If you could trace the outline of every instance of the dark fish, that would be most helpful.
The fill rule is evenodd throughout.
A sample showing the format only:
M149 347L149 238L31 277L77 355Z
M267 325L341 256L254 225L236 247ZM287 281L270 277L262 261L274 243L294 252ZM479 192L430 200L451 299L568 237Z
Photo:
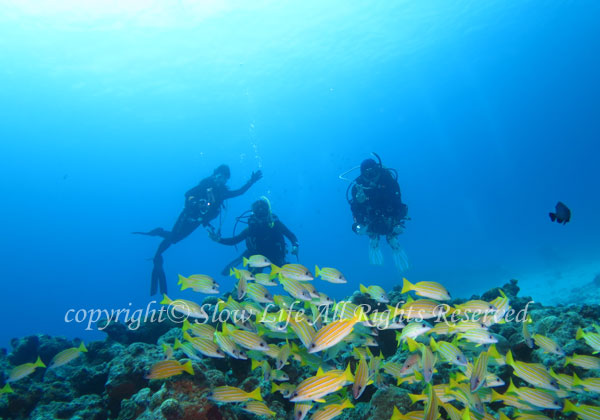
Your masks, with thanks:
M555 213L550 212L549 215L552 222L556 221L559 223L565 224L570 221L571 216L571 212L569 208L563 203L559 201L556 205Z

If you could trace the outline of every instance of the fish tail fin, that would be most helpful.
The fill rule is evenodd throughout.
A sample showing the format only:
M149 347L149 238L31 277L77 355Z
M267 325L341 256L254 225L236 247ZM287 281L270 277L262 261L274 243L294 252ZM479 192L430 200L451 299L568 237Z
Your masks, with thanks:
M185 363L182 365L183 370L190 374L190 375L194 375L194 370L192 365L191 360L187 360L189 361Z
M423 396L419 394L411 394L409 393L408 395L410 399L412 404L414 404L422 400L423 398Z
M171 303L173 301L165 294L163 294L163 299L160 303L160 304L165 305L167 305Z
M344 372L344 376L347 382L352 382L354 381L354 377L351 371L350 367L350 363L348 363L347 367Z
M436 342L432 336L430 340L430 345L431 349L435 352L437 352L439 348L439 346Z
M178 280L177 284L180 285L178 284L183 284L185 280L186 280L188 279L180 274L178 274Z
M34 364L35 367L40 367L45 368L46 366L42 361L39 355L38 357Z
M564 413L576 411L576 407L567 399L565 399L564 402L564 406L563 411Z
M584 332L581 327L579 328L578 329L576 333L576 339L578 340L583 338L584 336Z
M187 331L191 329L192 328L191 324L187 318L184 320L181 330L182 328L182 331Z
M274 264L271 264L271 271L270 275L269 275L271 279L275 278L277 275L281 270L282 269L278 266Z
M315 277L319 277L320 273L320 269L319 269L318 265L315 265Z
M252 359L251 364L251 371L253 371L257 368L261 366L262 364L261 362L254 359Z
M188 341L192 341L193 339L190 334L186 331L183 334L183 338Z
M396 406L394 406L392 416L390 420L402 420L402 414Z
M349 401L351 400L347 399L341 404L341 408L343 409L348 408L354 408L354 405Z
M182 344L178 338L176 338L175 341L173 348L175 350L182 348Z
M369 294L369 292L367 288L362 284L360 284L360 292L364 294Z
M243 257L243 267L246 267L248 265L249 261L249 259L245 257Z
M272 382L271 387L271 393L275 393L276 392L280 389L279 385L278 385L274 382Z
M557 217L555 213L550 212L549 215L550 218L553 223L555 221Z
M405 278L403 278L403 286L401 292L402 294L407 293L412 290L413 290L414 285Z
M10 384L7 383L4 387L0 389L0 394L11 393L13 393L14 392L10 385Z
M79 344L78 351L82 352L86 352L88 351L83 341Z
M503 396L493 389L492 390L491 402L501 401L503 400Z
M565 361L563 366L567 366L568 364L572 363L572 357L567 357L569 356L565 357Z
M577 373L573 373L573 386L581 386L583 385L583 381L575 374Z
M513 393L518 394L517 389L512 380L512 378L511 377L510 382L508 389L507 388L506 393Z
M419 344L413 339L411 337L407 337L407 342L410 353L415 351L419 348Z
M259 387L258 386L255 390L249 393L249 397L258 401L263 401L263 399L261 395L261 388Z
M505 358L507 364L511 366L513 366L515 362L513 358L511 350L509 350L506 355Z

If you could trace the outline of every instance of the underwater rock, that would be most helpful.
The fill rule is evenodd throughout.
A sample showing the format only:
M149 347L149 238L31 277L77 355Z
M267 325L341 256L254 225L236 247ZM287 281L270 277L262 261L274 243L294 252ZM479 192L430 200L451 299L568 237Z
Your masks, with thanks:
M54 401L43 405L39 405L31 414L30 418L38 420L72 419L91 420L106 420L108 417L106 403L100 395L89 394L67 402Z
M153 344L157 343L158 339L163 335L172 329L179 326L168 319L162 321L146 322L141 322L138 324L129 323L128 325L118 322L112 322L108 323L107 320L100 320L97 326L113 340L119 343L127 345L132 343L139 342Z

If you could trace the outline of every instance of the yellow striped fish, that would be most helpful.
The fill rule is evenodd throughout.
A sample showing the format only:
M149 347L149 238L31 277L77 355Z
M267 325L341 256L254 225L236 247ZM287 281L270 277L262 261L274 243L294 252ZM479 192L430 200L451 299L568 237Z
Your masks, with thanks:
M382 287L376 285L372 285L368 287L364 286L365 285L360 284L360 291L361 293L369 295L371 298L380 303L389 303L389 299L385 291Z
M576 406L568 400L565 400L563 412L567 413L568 412L575 412L578 416L580 418L584 420L596 420L600 419L600 407L596 406L586 405L582 405Z
M415 300L409 299L399 310L395 308L389 307L387 308L395 310L395 315L401 314L404 318L421 320L426 319L437 318L448 311L447 305L439 303L435 301L427 299L421 299Z
M245 295L247 291L248 282L245 276L240 276L236 285L237 297L238 300L242 300Z
M514 360L511 351L509 350L506 356L506 363L513 368L514 374L529 383L535 386L548 390L555 391L559 390L557 382L552 378L547 370L543 365L534 363L528 363Z
M484 384L487 374L488 356L488 352L481 352L478 357L474 365L470 378L470 392L475 392Z
M280 348L276 358L276 368L278 369L282 369L286 364L291 352L291 348L288 342L286 340L286 344L284 345Z
M403 414L399 411L397 407L394 406L392 416L390 420L423 420L424 418L425 412L423 411L412 411L405 414Z
M434 369L436 362L436 358L433 354L428 346L421 344L421 359L423 378L426 383L430 383L434 373Z
M576 340L584 339L589 346L593 348L593 354L600 352L600 334L591 332L584 332L582 328L578 328L576 335Z
M264 402L260 401L248 401L243 407L242 405L242 410L260 416L273 417L277 414L268 408Z
M334 321L320 329L316 334L308 348L308 352L311 353L319 352L335 345L344 339L352 330L357 322L367 321L367 317L362 313L360 314L356 314L353 318Z
M600 358L592 356L584 355L579 355L574 353L571 357L565 357L565 367L569 364L590 370L595 370L600 369Z
M545 336L538 334L533 335L534 343L545 351L549 353L555 354L559 356L564 356L565 354L561 347L553 340Z
M329 420L334 418L340 415L344 409L349 408L354 408L354 405L347 399L342 402L343 403L337 404L331 404L324 407L315 412L311 418L311 420Z
M253 274L249 271L244 269L238 269L234 267L230 269L230 276L235 276L238 280L243 277L246 282L248 281L255 280L255 278Z
M286 264L281 267L271 264L271 277L274 277L275 275L279 275L288 279L291 279L299 281L311 281L315 278L307 268L300 264Z
M39 367L45 368L46 366L42 361L39 355L37 359L34 363L28 363L22 364L13 368L9 374L9 378L5 381L8 383L14 382L30 375Z
M312 325L303 317L298 317L296 312L290 312L291 315L287 317L290 326L296 335L300 340L304 346L308 348L316 335L316 331Z
M526 321L522 323L522 332L525 343L529 348L533 348L534 346L534 341L527 327L527 324L533 322L529 316L528 317Z
M325 281L336 284L342 284L347 283L347 281L343 274L338 270L334 268L326 267L321 269L317 266L315 266L315 276L320 278Z
M64 350L55 355L49 364L48 369L52 369L66 364L80 356L82 352L87 352L87 350L83 342L82 342L79 347L75 347Z
M284 398L289 398L295 389L296 388L294 384L286 383L279 384L273 383L271 385L271 393L280 392Z
M212 340L215 332L215 328L208 324L204 323L195 322L192 324L186 319L185 319L182 326L182 331L189 331L196 336L211 340Z
M181 299L172 300L165 294L163 294L163 300L159 303L163 305L168 305L170 311L178 312L186 317L191 317L195 318L208 319L208 315L202 307L196 303L192 301Z
M323 397L340 389L347 383L353 382L354 378L350 370L350 364L345 371L335 370L324 372L319 368L316 375L308 378L301 382L290 396L290 402L299 402L308 401L325 402Z
M243 265L244 267L248 266L256 268L261 268L269 266L272 264L270 260L266 257L262 255L251 255L249 258L243 257Z
M192 275L187 278L178 274L179 280L177 284L181 286L180 290L185 290L191 288L193 291L205 294L219 294L219 284L211 277L207 275Z
M412 291L414 291L416 295L423 297L432 299L440 301L444 301L452 299L449 293L440 283L429 281L423 281L413 284L403 277L403 285L401 293L403 294Z
M508 393L502 394L497 393L495 390L492 390L492 395L491 402L503 402L505 405L516 408L520 410L531 411L535 411L536 409L535 407L525 402L521 401L517 395Z
M303 420L312 407L314 405L311 403L296 403L294 407L294 420Z
M302 285L302 283L294 279L287 278L281 277L280 282L286 292L287 292L294 298L305 301L310 301L312 298L309 291Z
M436 420L439 414L439 401L436 394L433 390L432 384L428 384L426 393L428 398L425 407L425 411L424 420Z
M517 388L511 381L509 387L506 392L515 394L523 401L528 404L543 409L562 409L562 405L560 399L554 394L545 390L525 387Z
M277 282L275 280L271 279L270 275L267 273L256 273L255 275L255 279L256 283L262 284L264 286L277 286Z
M193 337L186 331L183 335L184 339L191 343L194 348L205 356L215 358L225 358L225 353L220 349L218 345L211 340L206 339L201 337Z
M557 382L560 387L564 388L569 391L573 391L577 392L577 390L572 388L574 388L574 377L570 376L569 375L560 373L558 374L551 369L550 370L550 374Z
M267 351L268 347L267 343L258 335L252 332L238 329L236 329L225 323L223 325L223 333L232 337L237 344L250 350Z
M173 349L176 350L180 349L187 357L193 360L200 361L201 359L197 354L196 350L190 342L186 342L182 343L176 337Z
M369 380L369 371L366 359L361 356L354 375L353 394L354 398L357 399L360 397L366 388L366 386L373 382Z
M216 342L223 352L236 359L245 360L247 359L247 355L238 347L233 338L227 335L220 332L215 331L214 336Z
M476 344L477 346L485 344L493 344L498 342L497 338L492 335L489 331L481 329L472 330L466 331L457 335L459 340L464 339L468 341Z
M444 360L452 364L459 366L467 366L467 361L466 357L458 347L453 343L448 342L444 341L436 342L432 336L430 340L430 345L431 349L441 355Z
M165 379L173 376L182 374L184 371L190 374L190 375L194 375L194 371L192 366L191 361L189 361L183 364L176 360L166 360L155 363L151 368L150 373L144 377L147 379Z
M269 291L262 285L258 283L247 283L247 294L249 298L258 303L262 304L273 303L273 298Z
M401 331L396 331L396 337L398 344L410 338L414 339L430 330L432 327L426 322L410 322Z
M496 314L495 312L494 316L494 320L497 322L504 317L506 313L510 308L510 302L508 298L502 289L498 289L500 296L489 302L497 308Z
M585 390L589 392L600 393L600 378L590 377L591 378L580 379L575 373L573 376L573 386L582 386Z
M259 401L263 401L260 386L251 392L246 392L239 388L230 386L221 386L213 389L207 396L207 398L213 401L224 403L239 402L243 402L247 401L251 399Z

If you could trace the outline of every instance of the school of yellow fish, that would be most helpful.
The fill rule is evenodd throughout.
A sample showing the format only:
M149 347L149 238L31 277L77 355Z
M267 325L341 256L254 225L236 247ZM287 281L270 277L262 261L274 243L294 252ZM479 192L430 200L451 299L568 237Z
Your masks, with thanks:
M525 343L564 358L564 365L578 366L585 373L582 378L548 369L544 365L517 360L511 351L501 354L496 347L497 337L488 330L494 323L519 322L504 292L490 302L475 300L452 306L444 303L452 298L444 286L435 282L411 283L405 279L402 290L405 298L402 303L391 307L385 290L377 285L360 286L360 291L378 304L371 308L345 301L337 302L315 289L313 273L301 264L273 265L263 256L256 255L244 260L244 269L232 269L230 274L236 277L236 287L227 300L218 299L217 310L228 316L213 323L204 307L191 300L163 298L162 303L188 317L182 324L183 341L175 340L172 346L163 344L165 359L152 366L146 379L164 379L185 373L195 374L191 362L173 360L174 350L180 350L192 361L202 357L250 359L252 370L260 369L264 382L270 385L247 392L231 385L213 388L205 397L217 403L240 403L243 410L259 416L273 417L277 414L264 403L263 396L279 392L294 405L293 419L302 420L312 411L312 420L332 419L354 406L352 400L357 400L369 386L401 386L411 384L413 389L421 389L421 394L409 394L416 410L404 413L395 407L391 420L434 420L441 416L453 420L550 420L556 412L571 413L584 420L600 420L600 406L577 404L579 394L600 394L600 378L593 376L600 368L600 358L592 355L600 352L600 326L592 325L587 332L579 328L576 339L585 341L591 354L566 354L551 338L537 334L530 336L528 328L531 318L527 316L520 321ZM377 349L376 336L385 329L394 329L398 345L408 351L403 361L386 360ZM180 289L207 294L219 293L219 285L208 275L179 276ZM334 268L316 266L315 272L320 280L340 284L348 282L343 274ZM15 367L8 382L20 379L44 364L39 361ZM286 368L294 360L310 375L297 383L291 383ZM58 356L53 365L64 364L86 350L83 345ZM512 369L512 377L507 385L494 371L504 364ZM451 374L446 384L436 377L437 368L443 364L449 365ZM267 288L280 285L287 295L272 295ZM495 417L486 404L497 402ZM271 267L270 274L252 271ZM497 392L498 387L507 387L505 392Z

